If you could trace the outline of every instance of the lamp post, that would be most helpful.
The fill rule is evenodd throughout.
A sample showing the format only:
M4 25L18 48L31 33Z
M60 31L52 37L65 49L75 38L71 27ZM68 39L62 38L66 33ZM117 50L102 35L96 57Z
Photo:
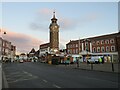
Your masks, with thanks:
M80 57L76 57L77 65L78 69L79 68L79 64L80 60L79 61ZM78 46L78 52L80 55L80 39L79 37Z

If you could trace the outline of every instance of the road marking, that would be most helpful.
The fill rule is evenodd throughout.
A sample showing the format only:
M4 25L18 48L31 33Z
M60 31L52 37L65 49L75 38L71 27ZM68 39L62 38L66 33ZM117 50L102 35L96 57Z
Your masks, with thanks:
M46 80L42 80L47 83L49 81Z
M55 84L52 85L57 88L61 88L61 87Z
M32 77L33 75L25 71L23 71L24 73Z

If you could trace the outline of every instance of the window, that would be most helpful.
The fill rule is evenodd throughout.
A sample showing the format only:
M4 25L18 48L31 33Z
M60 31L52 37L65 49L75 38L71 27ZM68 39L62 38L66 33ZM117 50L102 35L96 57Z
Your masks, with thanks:
M93 51L94 52L96 52L96 48L94 46Z
M100 43L100 41L97 41L97 45L101 44Z
M78 47L78 44L76 44L76 47Z
M108 44L109 44L109 40L106 40L105 43Z
M104 44L104 40L101 40L101 44Z
M78 53L78 49L76 49L76 53Z
M105 52L105 49L102 45L101 50L103 52Z
M73 44L73 49L75 46L75 44Z
M72 49L72 44L71 47Z
M97 52L100 52L100 47L97 47Z
M111 44L114 43L114 39L111 39L110 42Z
M115 46L111 46L111 51L115 51Z
M110 50L109 46L106 46L106 52L110 51Z

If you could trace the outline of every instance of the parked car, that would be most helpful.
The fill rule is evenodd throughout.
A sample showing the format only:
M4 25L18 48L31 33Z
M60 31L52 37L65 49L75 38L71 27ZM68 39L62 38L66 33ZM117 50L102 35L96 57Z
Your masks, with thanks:
M87 62L88 64L93 63L95 63L95 60L93 59L88 59Z

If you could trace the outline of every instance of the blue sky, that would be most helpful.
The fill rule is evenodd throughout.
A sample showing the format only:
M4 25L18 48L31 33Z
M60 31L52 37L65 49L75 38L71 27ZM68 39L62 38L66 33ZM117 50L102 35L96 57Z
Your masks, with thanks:
M11 39L9 35L13 35L11 34L7 33L6 39L8 39L13 41L14 44L18 45L18 51L22 52L23 51L27 52L28 51L33 47L37 49L38 49L39 45L39 44L49 42L49 26L51 21L49 20L53 17L52 16L54 9L56 12L56 16L58 20L58 24L60 25L60 47L63 48L66 46L64 45L70 41L68 40L77 40L75 39L90 37L102 35L111 33L118 32L118 3L116 2L2 2L2 10L0 9L2 11L2 18L0 14L0 19L2 19L2 22L0 22L0 27L3 27L3 29L10 33L21 35L21 42L19 38L19 40L12 40L14 37L12 38ZM37 45L32 45L27 49L24 48L19 45L17 44L24 42L25 42L22 36L23 35L25 35L31 39L32 38L36 39L38 41ZM28 45L27 42L25 43L22 44L24 45ZM0 4L0 8L1 8L1 2ZM18 36L16 35L15 39ZM27 39L28 41L30 40L28 39Z

